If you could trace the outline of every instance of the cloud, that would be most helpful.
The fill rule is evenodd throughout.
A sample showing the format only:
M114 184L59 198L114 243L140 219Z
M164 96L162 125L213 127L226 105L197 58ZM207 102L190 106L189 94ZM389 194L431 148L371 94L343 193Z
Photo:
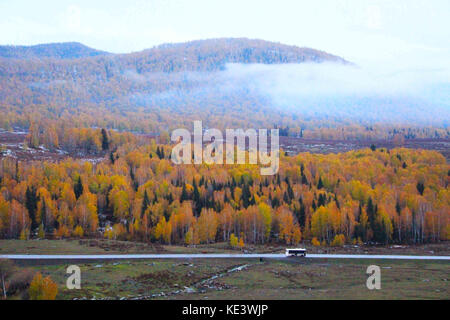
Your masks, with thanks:
M225 70L212 73L200 72L184 72L168 74L152 73L139 76L139 81L157 81L169 84L170 90L159 92L134 92L130 95L132 104L148 106L159 106L181 110L194 106L198 110L204 110L208 112L228 112L237 105L240 109L247 108L268 114L281 114L308 119L324 119L340 121L355 121L363 123L400 123L448 126L450 122L450 81L448 68L432 64L422 67L393 67L378 65L352 66L329 63L321 64L291 64L273 65L251 64L228 64ZM132 74L127 73L126 77L132 80Z
M329 63L319 64L252 65L230 64L222 76L223 82L251 90L271 99L274 108L291 111L297 114L310 117L346 119L373 122L406 122L420 124L433 124L448 125L450 121L450 70L446 65L431 65L422 68L413 66L395 67L383 65L352 66Z

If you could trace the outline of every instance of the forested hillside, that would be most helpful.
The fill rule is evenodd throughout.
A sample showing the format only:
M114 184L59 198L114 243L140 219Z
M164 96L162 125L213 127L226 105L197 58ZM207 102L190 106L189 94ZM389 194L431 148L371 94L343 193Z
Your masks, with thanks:
M194 105L204 110L225 108L229 105L243 111L245 103L253 109L260 108L264 110L267 106L256 93L234 92L216 94L220 87L209 91L210 87L222 84L223 80L218 71L224 69L227 63L257 63L272 64L312 62L316 63L331 61L345 63L343 59L312 49L294 47L257 40L239 39L220 39L214 40L197 41L175 45L165 45L137 53L118 55L110 55L79 59L0 59L0 103L4 106L23 107L43 104L55 106L59 110L69 109L75 111L86 106L93 112L99 107L105 107L112 112L118 109L123 112L133 110L139 107L145 107L147 111L165 114L166 110L158 110L170 108L182 114L186 112L183 107L190 108ZM181 106L177 98L184 95L180 90L194 91L198 94L189 95Z
M0 120L0 127L9 130L13 127L28 129L33 125L44 129L55 126L97 127L147 133L159 133L181 127L190 127L193 120L203 120L206 126L220 128L262 128L281 127L286 134L299 137L326 139L394 139L398 134L402 139L419 138L447 138L450 134L446 117L436 117L435 113L443 114L438 109L415 100L392 97L362 97L355 100L346 98L341 102L339 97L331 101L326 96L321 99L290 98L281 93L282 103L273 94L274 86L269 83L283 77L286 69L260 69L260 66L317 65L324 63L357 69L345 60L321 51L258 40L240 39L214 39L166 45L130 54L104 54L76 44L58 44L33 47L13 47L11 55L22 59L0 58L0 110L3 116ZM314 81L317 71L306 69L306 73ZM291 84L288 77L283 87L289 90ZM73 59L69 57L93 55L97 56ZM323 84L312 82L315 87ZM37 55L43 59L30 58ZM423 120L416 122L418 117Z

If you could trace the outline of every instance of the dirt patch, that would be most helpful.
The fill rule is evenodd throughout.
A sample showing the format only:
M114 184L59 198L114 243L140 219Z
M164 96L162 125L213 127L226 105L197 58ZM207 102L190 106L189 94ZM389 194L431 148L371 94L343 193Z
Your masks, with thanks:
M337 140L305 139L301 138L280 136L280 147L290 155L306 152L327 154L330 153L339 153L368 148L373 144L378 148L384 148L391 149L397 147L402 147L414 149L421 149L438 151L446 157L447 161L450 160L450 139L407 139L403 144L397 144L390 140ZM95 163L103 160L104 156L91 156L80 153L69 153L63 150L50 151L42 147L36 149L26 148L24 143L27 133L24 131L16 131L12 132L4 131L0 131L0 142L4 149L0 154L0 158L7 156L23 161L41 160L42 161L59 161L69 157L89 161ZM139 135L153 140L155 135Z
M69 157L72 158L95 163L102 161L104 157L103 155L96 156L90 155L80 152L68 152L62 149L50 150L46 149L43 145L37 148L30 148L26 146L25 141L27 132L21 131L7 132L9 131L0 131L0 142L1 146L0 159L4 157L8 157L22 161L45 161L54 162L61 161Z
M304 152L319 153L325 154L332 153L339 153L368 148L373 144L378 148L383 148L392 149L398 147L417 149L433 150L442 153L447 160L450 160L450 139L407 139L403 144L397 144L390 140L333 140L307 139L292 137L280 137L280 147L290 155L293 155Z
M114 252L127 253L145 253L143 252L152 253L162 253L167 252L163 246L159 244L154 244L137 242L121 241L113 241L101 239L81 239L78 244L90 247L97 247L106 251Z
M169 270L163 270L161 271L157 271L150 273L145 273L131 279L135 281L149 288L157 288L172 287L181 281L180 274L173 272ZM129 281L127 278L123 281Z

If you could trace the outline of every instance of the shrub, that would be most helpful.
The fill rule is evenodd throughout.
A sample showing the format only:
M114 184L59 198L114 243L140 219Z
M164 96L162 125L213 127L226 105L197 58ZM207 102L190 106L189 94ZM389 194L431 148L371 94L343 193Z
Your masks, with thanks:
M231 234L230 237L230 246L234 248L238 246L238 238L233 234Z
M331 241L331 246L343 246L345 243L345 236L342 234L337 234L339 235L335 235L335 236L332 242Z
M244 240L243 237L241 237L238 244L241 249L245 246Z
M41 273L36 273L36 274L31 282L29 289L29 298L32 300L55 300L58 290L56 283L49 277L43 278Z
M320 246L320 242L315 236L311 241L312 245L315 246Z
M73 233L73 234L75 237L79 237L79 238L83 237L84 233L84 231L82 227L78 225L75 229Z
M62 225L56 230L55 236L59 239L68 238L70 236L70 232L68 228L66 226Z

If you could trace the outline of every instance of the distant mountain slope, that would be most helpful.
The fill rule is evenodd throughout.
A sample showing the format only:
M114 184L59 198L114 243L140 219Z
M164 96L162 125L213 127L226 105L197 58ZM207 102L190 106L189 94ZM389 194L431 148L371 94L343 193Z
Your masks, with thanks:
M328 62L347 63L344 59L321 51L258 40L226 38L222 39L202 40L176 44L167 44L139 52L127 54L110 54L102 55L97 51L76 43L54 44L17 48L15 57L23 57L19 59L2 58L0 53L0 104L19 105L56 103L73 106L89 103L97 104L106 103L110 105L135 106L136 98L148 100L148 96L171 90L185 90L190 91L213 85L219 80L216 73L226 69L226 63L255 64L278 64L310 62L315 63ZM29 59L24 57L34 57L55 56L59 58L37 59ZM99 55L75 59L67 58L83 55ZM3 52L8 51L2 46ZM165 102L170 103L170 99Z
M223 69L227 63L242 63L247 64L252 63L273 64L313 62L315 63L330 62L347 63L344 59L315 49L292 46L260 40L254 40L243 38L223 38L219 39L200 40L183 43L171 44L165 44L138 52L126 54L112 54L87 47L79 43L63 43L45 44L33 46L0 46L0 57L27 60L34 58L45 58L66 59L59 64L64 65L75 65L80 62L66 61L75 58L95 59L94 64L105 62L114 66L128 70L131 68L140 73L156 71L168 72L183 71L210 71Z
M90 57L110 54L106 52L93 49L77 42L67 42L65 43L60 43L42 44L30 46L0 46L0 57L8 58L21 59L44 58L67 59Z
M277 68L282 67L292 68L288 64L305 65L339 65L344 67L350 63L339 57L317 50L258 40L227 38L195 41L177 44L167 44L138 52L126 54L109 54L69 59L70 56L79 56L82 52L77 49L73 51L56 50L56 45L43 45L47 50L46 55L57 57L38 59L21 52L22 59L13 59L0 56L0 108L7 107L3 112L13 112L34 106L48 106L56 109L58 114L76 114L82 112L88 118L95 114L95 118L99 120L98 110L102 110L101 117L107 121L109 127L115 127L113 117L130 119L126 113L139 112L136 122L144 117L150 117L152 122L164 126L173 122L174 116L184 120L190 117L203 118L220 116L230 122L237 120L242 124L258 121L257 125L262 126L263 119L269 119L275 123L282 123L282 119L291 117L292 111L283 111L286 107L275 103L265 84L261 85L261 79L277 78ZM71 45L61 44L62 48L69 49ZM84 54L96 54L87 50Z
M405 83L404 78L386 77L383 73L372 75L339 57L322 51L260 40L223 38L162 45L138 52L126 54L105 54L78 44L53 44L17 49L15 54L0 53L0 113L8 116L12 123L25 124L37 117L72 117L80 127L89 123L94 126L155 132L175 126L191 124L193 120L204 120L207 126L263 128L273 124L298 127L301 120L315 126L320 122L330 126L340 123L400 123L448 125L448 84L429 88L422 92L415 88L412 95L408 90L396 91L397 82Z

